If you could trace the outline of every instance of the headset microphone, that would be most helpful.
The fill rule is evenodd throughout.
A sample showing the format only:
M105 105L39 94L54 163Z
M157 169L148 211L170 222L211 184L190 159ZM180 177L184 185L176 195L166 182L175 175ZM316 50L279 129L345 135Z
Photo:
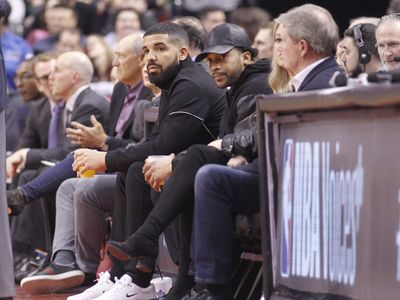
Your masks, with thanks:
M400 62L400 57L395 57L394 56L393 61L398 62Z
M371 59L371 55L367 49L364 42L362 33L361 29L363 25L364 24L359 24L354 26L353 25L353 30L354 38L356 42L359 52L359 63L363 65L365 70L365 65L369 63Z

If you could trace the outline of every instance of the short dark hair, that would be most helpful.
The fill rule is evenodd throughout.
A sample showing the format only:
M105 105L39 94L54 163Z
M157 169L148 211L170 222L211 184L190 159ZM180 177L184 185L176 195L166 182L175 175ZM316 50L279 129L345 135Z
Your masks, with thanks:
M358 24L351 27L345 30L344 35L345 37L349 37L353 39L355 39L354 30L354 26L358 26L361 32L363 41L364 41L364 46L367 51L373 56L380 61L380 57L378 51L376 47L376 42L377 44L375 33L377 26L373 24L369 23L361 23L363 24Z
M6 27L9 23L9 17L11 13L12 8L8 1L6 0L5 3L5 14L2 19L0 16L0 22L2 22Z
M189 44L191 48L198 49L201 51L204 49L204 44L206 33L205 29L204 28L199 19L189 16L185 16L187 17L177 17L173 19L172 18L172 22L179 25L184 29L187 34L189 40Z
M158 23L152 26L145 31L144 36L144 37L156 34L167 34L169 39L178 44L179 45L189 46L189 40L187 35L184 29L180 26L176 24L168 22L164 22L166 23Z

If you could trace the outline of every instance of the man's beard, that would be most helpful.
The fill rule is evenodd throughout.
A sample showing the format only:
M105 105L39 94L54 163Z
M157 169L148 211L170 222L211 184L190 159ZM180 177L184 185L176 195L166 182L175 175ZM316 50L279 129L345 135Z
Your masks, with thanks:
M158 74L148 74L149 76L150 82L156 85L157 87L162 88L166 88L169 83L174 79L179 72L181 68L181 66L178 61L178 59L176 59L172 64L165 69L165 70L161 68L161 72ZM154 64L156 65L160 67L158 64Z

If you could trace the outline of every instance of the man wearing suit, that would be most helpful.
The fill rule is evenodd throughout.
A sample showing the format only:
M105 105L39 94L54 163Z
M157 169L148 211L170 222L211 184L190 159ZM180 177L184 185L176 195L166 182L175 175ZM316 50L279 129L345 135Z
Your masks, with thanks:
M329 80L335 72L340 70L334 58L336 47L339 37L338 28L331 14L325 9L319 6L307 4L292 9L287 12L282 14L276 19L277 27L275 37L275 48L277 63L288 71L291 77L291 84L294 91L303 91L320 89L329 87Z
M78 122L87 125L91 124L89 116L94 115L99 122L104 124L107 119L109 111L109 104L107 100L93 92L88 86L93 75L93 67L88 57L84 54L80 52L65 52L57 58L54 71L50 75L49 81L51 90L55 98L59 98L65 100L65 107L62 115L63 119L62 126L54 136L58 140L55 144L63 146L57 146L51 149L34 149L24 148L20 150L7 160L7 175L13 177L17 170L38 168L43 160L62 160L72 151L78 147L63 140L65 135L64 129L70 126L72 121Z
M0 145L0 239L2 242L2 247L0 247L0 299L6 300L11 299L15 292L13 269L13 260L11 246L9 227L9 221L7 213L6 197L5 192L5 180L4 176L5 167L4 163L5 159L5 127L4 110L7 100L7 88L6 75L3 58L3 55L0 48L0 140L1 138ZM6 0L0 0L0 18L4 17L8 12L10 8Z
M33 102L27 118L27 124L19 140L18 149L29 148L45 149L57 146L53 141L49 140L49 132L54 126L57 130L62 128L62 118L51 121L58 116L51 112L57 107L61 108L60 113L64 105L63 101L54 97L50 90L48 77L54 68L56 55L49 53L44 53L35 57L33 61L33 71L38 91L43 93L46 97ZM39 201L25 209L22 212L18 217L13 218L11 230L14 254L15 278L17 283L30 272L37 267L31 263L30 259L32 255L33 249L37 248L51 250L51 230L53 221L48 224L49 220L48 212L54 211L54 205L52 205L52 197L46 197L45 200ZM20 186L31 180L44 171L47 168L44 166L38 169L31 169L25 170L15 177L14 186ZM48 127L53 121L53 126Z
M38 90L35 79L33 67L33 60L29 59L22 62L18 67L14 78L17 89L16 91L9 91L9 100L6 111L6 135L7 151L11 151L13 152L17 149L19 140L25 128L30 109L37 100L43 99L43 94Z

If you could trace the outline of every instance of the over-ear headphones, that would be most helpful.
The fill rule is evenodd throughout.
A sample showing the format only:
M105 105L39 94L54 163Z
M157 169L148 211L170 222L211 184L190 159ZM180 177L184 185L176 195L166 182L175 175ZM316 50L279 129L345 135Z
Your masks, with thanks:
M359 52L359 63L365 65L369 63L371 59L371 55L367 49L366 49L361 30L362 24L358 24L354 26L353 25L353 30L354 38L356 42Z

